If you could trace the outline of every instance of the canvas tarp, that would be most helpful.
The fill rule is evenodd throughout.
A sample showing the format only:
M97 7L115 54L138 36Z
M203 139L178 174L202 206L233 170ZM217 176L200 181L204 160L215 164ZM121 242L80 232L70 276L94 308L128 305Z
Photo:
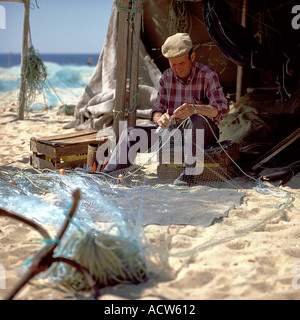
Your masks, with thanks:
M71 123L67 124L65 128L70 128L74 127L77 130L93 129L98 130L111 127L113 123L115 98L117 58L118 18L118 11L117 4L114 3L105 41L104 46L93 74L84 92L76 106L75 113L75 118ZM139 82L137 104L137 125L150 125L149 115L152 106L156 100L157 96L158 83L161 73L157 66L153 63L145 49L142 41L140 41L139 60Z

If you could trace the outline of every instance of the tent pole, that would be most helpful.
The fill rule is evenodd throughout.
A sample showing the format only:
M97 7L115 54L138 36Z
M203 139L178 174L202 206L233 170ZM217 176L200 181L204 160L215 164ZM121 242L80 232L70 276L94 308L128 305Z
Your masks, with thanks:
M237 66L237 74L236 93L236 102L239 100L242 95L243 79L244 68L241 66ZM241 25L246 28L247 5L247 0L243 0L242 16L241 21Z
M114 122L113 126L116 139L116 143L119 139L120 131L119 126L120 120L125 121L126 97L127 71L128 55L128 40L129 30L128 25L129 13L129 0L123 0L118 3L118 29L117 52L117 60L116 83L115 97L114 112Z
M132 28L130 36L131 38L131 51L133 54L131 57L130 79L129 102L130 110L128 114L128 126L136 126L136 112L137 104L138 88L139 66L139 49L140 35L142 15L142 0L137 0L137 10L134 16L134 23L132 24Z
M26 104L25 97L26 86L25 79L25 72L27 64L28 39L29 27L29 20L30 4L30 0L24 0L24 11L23 32L22 49L21 66L20 85L20 89L18 107L18 119L20 120L24 120L24 116L25 102Z

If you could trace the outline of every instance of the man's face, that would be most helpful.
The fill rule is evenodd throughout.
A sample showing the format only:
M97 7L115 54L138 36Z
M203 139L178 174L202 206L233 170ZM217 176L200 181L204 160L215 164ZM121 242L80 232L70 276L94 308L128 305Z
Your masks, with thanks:
M187 54L181 57L168 59L170 60L169 61L170 66L174 72L175 72L178 77L183 79L187 79L191 71L193 62L195 59L195 55L194 51L191 55L191 57L189 60L189 54Z

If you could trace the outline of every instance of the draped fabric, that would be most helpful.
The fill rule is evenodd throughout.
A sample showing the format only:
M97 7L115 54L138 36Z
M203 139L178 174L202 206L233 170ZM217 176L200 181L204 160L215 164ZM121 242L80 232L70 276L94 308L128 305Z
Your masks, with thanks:
M117 57L118 21L118 10L116 0L112 8L112 12L103 49L94 72L83 94L77 104L75 110L75 119L64 127L69 128L73 127L77 130L95 129L96 130L110 128L112 127L114 116L114 105L115 101ZM161 75L160 71L150 58L142 42L140 40L139 59L139 83L137 103L137 123L140 125L150 125L149 116L152 105L156 100L157 96L158 82ZM127 92L128 96L129 99L129 92Z

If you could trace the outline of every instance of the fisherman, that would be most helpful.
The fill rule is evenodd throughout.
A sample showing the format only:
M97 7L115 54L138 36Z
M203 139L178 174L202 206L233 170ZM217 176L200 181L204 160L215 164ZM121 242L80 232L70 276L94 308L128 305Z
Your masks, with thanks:
M190 139L185 138L183 142L188 144L187 148L192 148L195 155L196 131L200 129L204 130L204 146L214 144L219 137L219 130L218 125L221 119L227 115L229 111L228 102L224 94L217 75L210 67L195 61L196 55L193 49L193 44L190 36L186 33L177 33L167 38L161 49L164 57L168 59L170 68L165 71L160 79L157 101L152 107L150 118L157 126L143 127L127 127L122 133L116 147L113 151L110 159L103 172L108 173L129 167L134 161L137 149L132 147L137 141L138 136L142 141L141 132L145 132L146 140L144 144L139 144L140 152L147 152L153 144L157 141L158 137L155 131L157 127L173 129L177 127L183 132L187 131L192 133ZM196 163L188 164L185 158L184 169L178 178L174 181L174 185L192 185L197 183Z

